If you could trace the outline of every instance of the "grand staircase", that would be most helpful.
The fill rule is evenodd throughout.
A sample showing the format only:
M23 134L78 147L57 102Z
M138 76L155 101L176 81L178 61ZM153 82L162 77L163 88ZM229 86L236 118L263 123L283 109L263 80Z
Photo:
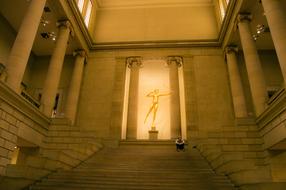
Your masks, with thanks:
M236 189L226 176L215 174L206 161L202 158L197 150L187 146L185 151L176 152L174 143L170 141L160 141L156 142L144 141L126 141L120 143L119 148L105 148L91 157L76 168L68 171L60 171L50 175L31 186L29 190L191 190L232 190Z

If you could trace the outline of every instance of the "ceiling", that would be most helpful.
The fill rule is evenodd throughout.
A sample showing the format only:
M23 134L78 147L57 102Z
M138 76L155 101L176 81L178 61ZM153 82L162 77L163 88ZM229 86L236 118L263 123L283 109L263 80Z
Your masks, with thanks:
M266 17L264 14L264 12L262 4L257 1L253 1L245 0L242 5L240 12L246 12L251 13L252 17L252 21L250 23L250 27L252 34L256 34L256 29L257 25L261 25L262 24L269 29ZM274 49L274 46L270 31L268 29L268 31L261 34L259 36L255 43L256 43L256 47L261 50L269 50ZM231 43L239 45L240 50L241 49L240 40L238 30L234 27L235 32L233 32L231 39ZM284 1L285 5L286 7L286 1Z
M103 9L107 9L126 8L135 8L154 7L160 7L179 6L188 6L207 5L211 5L213 4L213 0L96 0L99 8Z
M52 0L47 0L47 6L50 8L51 12L44 12L42 18L46 20L49 20L49 24L45 26L40 25L36 36L34 45L32 50L34 54L39 56L44 55L51 55L55 44L54 40L48 39L44 39L41 35L42 32L53 32L57 35L57 29L56 24L57 20L65 18L64 12L58 1ZM152 6L185 6L208 5L212 5L213 0L96 0L98 4L99 8L126 8ZM4 16L14 30L16 36L16 31L18 31L20 24L30 2L30 0L13 0L13 4L10 0L0 0L0 14ZM255 32L257 24L263 24L267 27L267 22L265 17L263 13L263 9L261 4L256 1L245 0L241 8L241 11L246 12L251 12L253 16L253 19L251 23L251 29L254 34ZM270 32L262 34L256 42L258 49L274 49L273 43L271 37ZM79 47L77 38L75 37L70 39L68 45L67 54L72 54L72 51L78 47ZM236 30L231 37L231 42L239 45L240 43L239 36ZM282 1L284 2L286 7L286 1Z
M35 55L40 56L47 55L51 55L55 45L55 41L50 38L46 39L41 36L41 33L45 33L48 32L52 33L53 32L57 35L58 28L57 30L56 22L61 19L65 18L64 12L58 4L53 2L57 2L53 0L48 0L46 5L50 10L50 12L43 11L42 19L46 20L50 22L45 26L42 24L40 24L33 46L32 50ZM26 12L30 2L30 0L13 0L13 3L11 3L11 0L0 0L0 14L4 16L7 21L8 21L15 32L15 36L19 28L22 20ZM67 49L67 54L72 54L73 50L77 49L78 45L76 38L70 38Z

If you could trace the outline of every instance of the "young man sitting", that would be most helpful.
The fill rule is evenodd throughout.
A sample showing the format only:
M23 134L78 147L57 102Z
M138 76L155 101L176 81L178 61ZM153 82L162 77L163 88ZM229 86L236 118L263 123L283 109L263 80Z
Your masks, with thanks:
M184 140L179 136L176 140L176 147L177 151L180 151L181 150L185 151L184 146Z

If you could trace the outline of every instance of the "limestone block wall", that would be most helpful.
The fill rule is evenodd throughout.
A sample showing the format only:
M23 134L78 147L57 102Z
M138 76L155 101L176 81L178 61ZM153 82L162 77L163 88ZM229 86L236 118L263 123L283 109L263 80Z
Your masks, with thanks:
M20 189L40 178L51 173L53 171L60 169L71 169L96 152L102 147L100 140L95 138L92 134L82 132L77 128L71 126L67 119L49 119L43 114L33 105L21 96L12 91L6 84L0 81L0 179L0 188ZM15 147L19 148L18 157L14 158ZM12 157L15 161L12 163Z
M94 56L90 56L84 72L83 79L79 101L78 113L76 123L76 125L85 130L93 131L95 136L98 137L108 138L110 134L110 129L112 117L111 112L112 114L113 88L114 88L115 78L116 60L113 54L106 53L102 53L102 55ZM112 115L115 117L117 115Z
M98 137L119 139L121 134L121 127L125 81L125 58L132 56L141 56L143 60L162 59L168 56L175 55L183 57L183 72L186 102L185 101L186 110L188 138L193 138L198 136L198 130L216 130L223 126L234 126L231 98L227 75L227 68L223 56L223 51L219 48L175 48L173 49L152 49L96 51L90 54L85 70L79 103L79 107L76 125L84 130L92 132Z
M286 165L286 144L285 146L286 138L286 128L285 130L286 122L286 96L285 89L281 89L270 99L268 107L264 113L258 118L259 132L264 141L264 149L268 151L269 157L268 161L270 165L271 169L271 173L274 180L278 182L286 182L286 177L285 173Z
M286 146L285 146L284 142L286 138L286 132L285 128L286 120L286 96L285 89L282 89L274 95L270 100L268 106L268 107L262 115L258 118L260 133L261 135L264 139L265 143L264 145L265 149L280 149L285 150Z
M199 143L198 147L201 152L210 163L213 168L219 173L222 173L229 176L232 181L237 185L241 187L251 186L257 183L266 183L271 182L272 179L269 168L269 164L267 161L267 157L268 155L263 148L263 139L260 138L257 127L254 123L250 123L239 126L231 127L226 127L222 128L222 130L214 132L210 131L203 135L204 137L200 143Z
M286 120L285 105L285 90L282 89L269 100L266 110L257 118L236 119L235 126L233 127L223 127L222 130L216 131L209 131L200 135L202 138L197 147L217 172L221 172L229 176L232 181L243 189L277 189L286 187L286 183L285 168L286 164L285 160L286 156L285 148L286 150L285 141L286 137L285 128Z
M1 174L4 174L5 172L6 165L10 163L12 154L12 153L17 145L24 146L26 145L19 144L19 139L24 139L25 142L27 142L26 146L42 146L44 138L48 128L49 120L42 114L38 111L31 107L30 103L25 100L20 96L11 91L4 83L0 82L0 111L1 115L0 122L0 131L1 129L0 138L0 160L1 160L0 164Z

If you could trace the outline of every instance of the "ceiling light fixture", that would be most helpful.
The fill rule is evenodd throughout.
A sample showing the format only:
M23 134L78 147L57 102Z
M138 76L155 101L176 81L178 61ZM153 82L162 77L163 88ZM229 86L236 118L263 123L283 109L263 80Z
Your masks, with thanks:
M40 23L45 27L48 23L49 25L50 21L46 20L42 18L41 18Z
M55 32L44 32L40 34L42 35L41 36L45 39L52 39L54 42L56 40L56 36Z
M266 28L264 24L258 24L256 27L256 34L253 35L253 38L255 42L262 34L266 32L270 32L269 28L267 26Z

